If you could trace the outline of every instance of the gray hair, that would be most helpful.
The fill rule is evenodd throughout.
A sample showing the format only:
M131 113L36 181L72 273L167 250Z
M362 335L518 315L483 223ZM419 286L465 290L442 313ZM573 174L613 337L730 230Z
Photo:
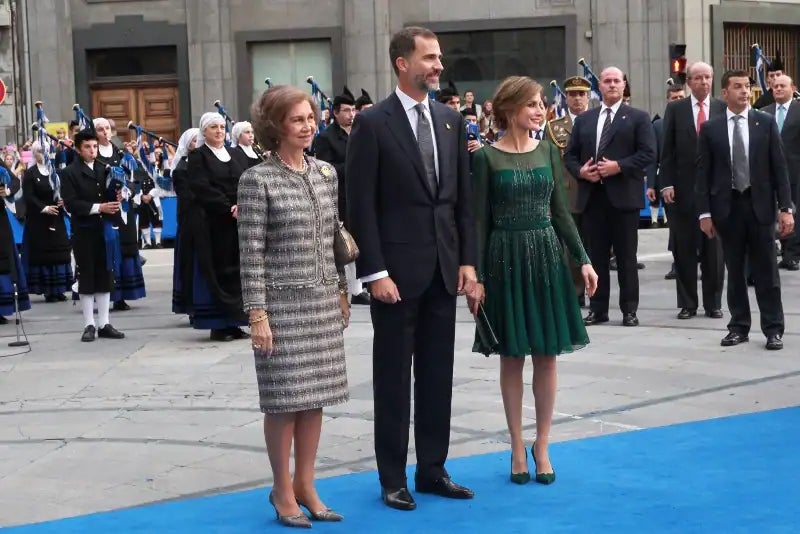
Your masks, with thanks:
M691 64L687 69L686 73L687 79L692 79L692 72L695 68L700 67L707 67L711 72L712 78L714 73L712 66L707 63L702 61L698 61Z

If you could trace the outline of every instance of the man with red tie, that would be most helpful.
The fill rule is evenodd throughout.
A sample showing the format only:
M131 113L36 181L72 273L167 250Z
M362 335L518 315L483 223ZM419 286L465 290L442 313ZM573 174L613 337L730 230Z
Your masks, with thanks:
M698 135L703 124L709 119L724 115L726 107L724 102L710 96L713 79L713 71L711 66L701 61L691 65L687 71L687 84L691 91L690 97L671 102L667 105L663 122L663 143L661 153L659 176L662 197L666 207L674 240L673 244L675 264L678 314L678 319L689 319L696 316L699 303L697 284L697 264L699 251L702 276L702 290L703 306L707 317L722 318L721 303L724 280L724 261L720 239L716 237L708 238L699 231L695 203L695 175Z

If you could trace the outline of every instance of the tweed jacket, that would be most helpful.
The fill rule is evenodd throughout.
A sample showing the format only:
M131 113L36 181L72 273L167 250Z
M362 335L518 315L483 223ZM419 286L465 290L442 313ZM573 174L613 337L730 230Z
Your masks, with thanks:
M266 161L247 170L242 174L238 186L238 226L240 257L240 271L244 310L267 309L267 291L325 285L346 284L344 270L336 267L334 257L334 231L338 224L337 203L337 177L335 169L330 164L308 157L308 170L304 173L293 171L284 166L274 155Z

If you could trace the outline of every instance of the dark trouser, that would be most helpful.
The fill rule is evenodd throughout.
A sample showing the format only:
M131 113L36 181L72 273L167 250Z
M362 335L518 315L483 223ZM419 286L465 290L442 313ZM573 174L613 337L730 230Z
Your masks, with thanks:
M639 296L639 286L637 260L639 209L619 210L611 205L605 187L598 184L592 192L583 215L583 223L588 239L592 264L598 276L598 286L594 296L590 299L590 308L593 313L602 315L608 313L610 293L610 276L609 269L610 251L613 246L618 268L618 281L620 289L619 305L622 313L634 313L638 310Z
M702 277L703 308L707 311L722 309L722 294L724 282L724 258L720 238L709 239L700 231L697 216L693 210L677 210L672 208L668 216L674 237L673 252L675 263L677 298L677 307L694 310L698 309L697 270L698 251L699 252Z
M581 272L581 265L578 265L569 253L565 246L564 249L564 253L568 262L573 283L575 290L576 296L581 297L585 296L585 286L583 276ZM582 226L582 214L578 213L572 213L572 216L585 248L588 248L584 230Z
M781 240L782 248L782 261L787 263L792 261L796 261L800 260L800 229L797 228L800 221L798 217L797 208L800 204L800 180L798 183L792 184L792 200L795 206L794 220L795 226L795 231L785 239Z
M755 284L755 291L761 318L761 329L765 335L782 335L784 331L784 318L781 299L780 279L778 274L776 252L774 244L775 224L761 224L755 216L749 190L742 194L733 191L731 202L730 215L724 221L714 221L721 238L728 275L727 298L731 316L728 326L729 331L747 335L751 327L751 318L745 271L745 260L749 259Z
M444 464L448 454L449 443L455 331L456 297L448 294L438 266L431 284L419 298L405 298L396 304L387 304L372 298L371 314L374 331L373 364L375 451L381 485L389 490L407 486L405 471L409 438L411 373L413 360L415 413L414 418L415 445L417 458L417 475L427 481L446 475Z

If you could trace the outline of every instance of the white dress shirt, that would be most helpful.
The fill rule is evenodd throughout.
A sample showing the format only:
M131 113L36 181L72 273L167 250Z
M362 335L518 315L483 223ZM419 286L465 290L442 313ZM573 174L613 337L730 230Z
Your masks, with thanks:
M435 171L438 181L439 173L438 150L436 137L433 126L433 122L430 110L430 102L427 97L421 102L418 101L401 91L399 87L396 87L395 93L399 99L403 107L415 138L417 138L417 132L418 112L416 108L417 104L422 103L431 129L431 137L433 141ZM360 283L369 283L389 276L388 270L376 273L359 278Z
M567 112L570 118L571 124L573 124L573 126L578 115L573 114L572 112L568 110Z
M610 107L603 103L601 106L597 124L596 129L596 149L595 154L598 151L602 133L607 114L606 109L611 109L611 121L612 123L622 103L621 99Z
M733 150L733 136L735 124L735 119L732 117L739 116L744 117L740 122L740 128L744 146L745 154L749 163L749 135L748 114L750 109L749 106L739 114L734 113L730 109L726 109L727 127L729 146L729 155L732 166ZM699 219L703 219L711 216L711 213L704 213L699 216Z

